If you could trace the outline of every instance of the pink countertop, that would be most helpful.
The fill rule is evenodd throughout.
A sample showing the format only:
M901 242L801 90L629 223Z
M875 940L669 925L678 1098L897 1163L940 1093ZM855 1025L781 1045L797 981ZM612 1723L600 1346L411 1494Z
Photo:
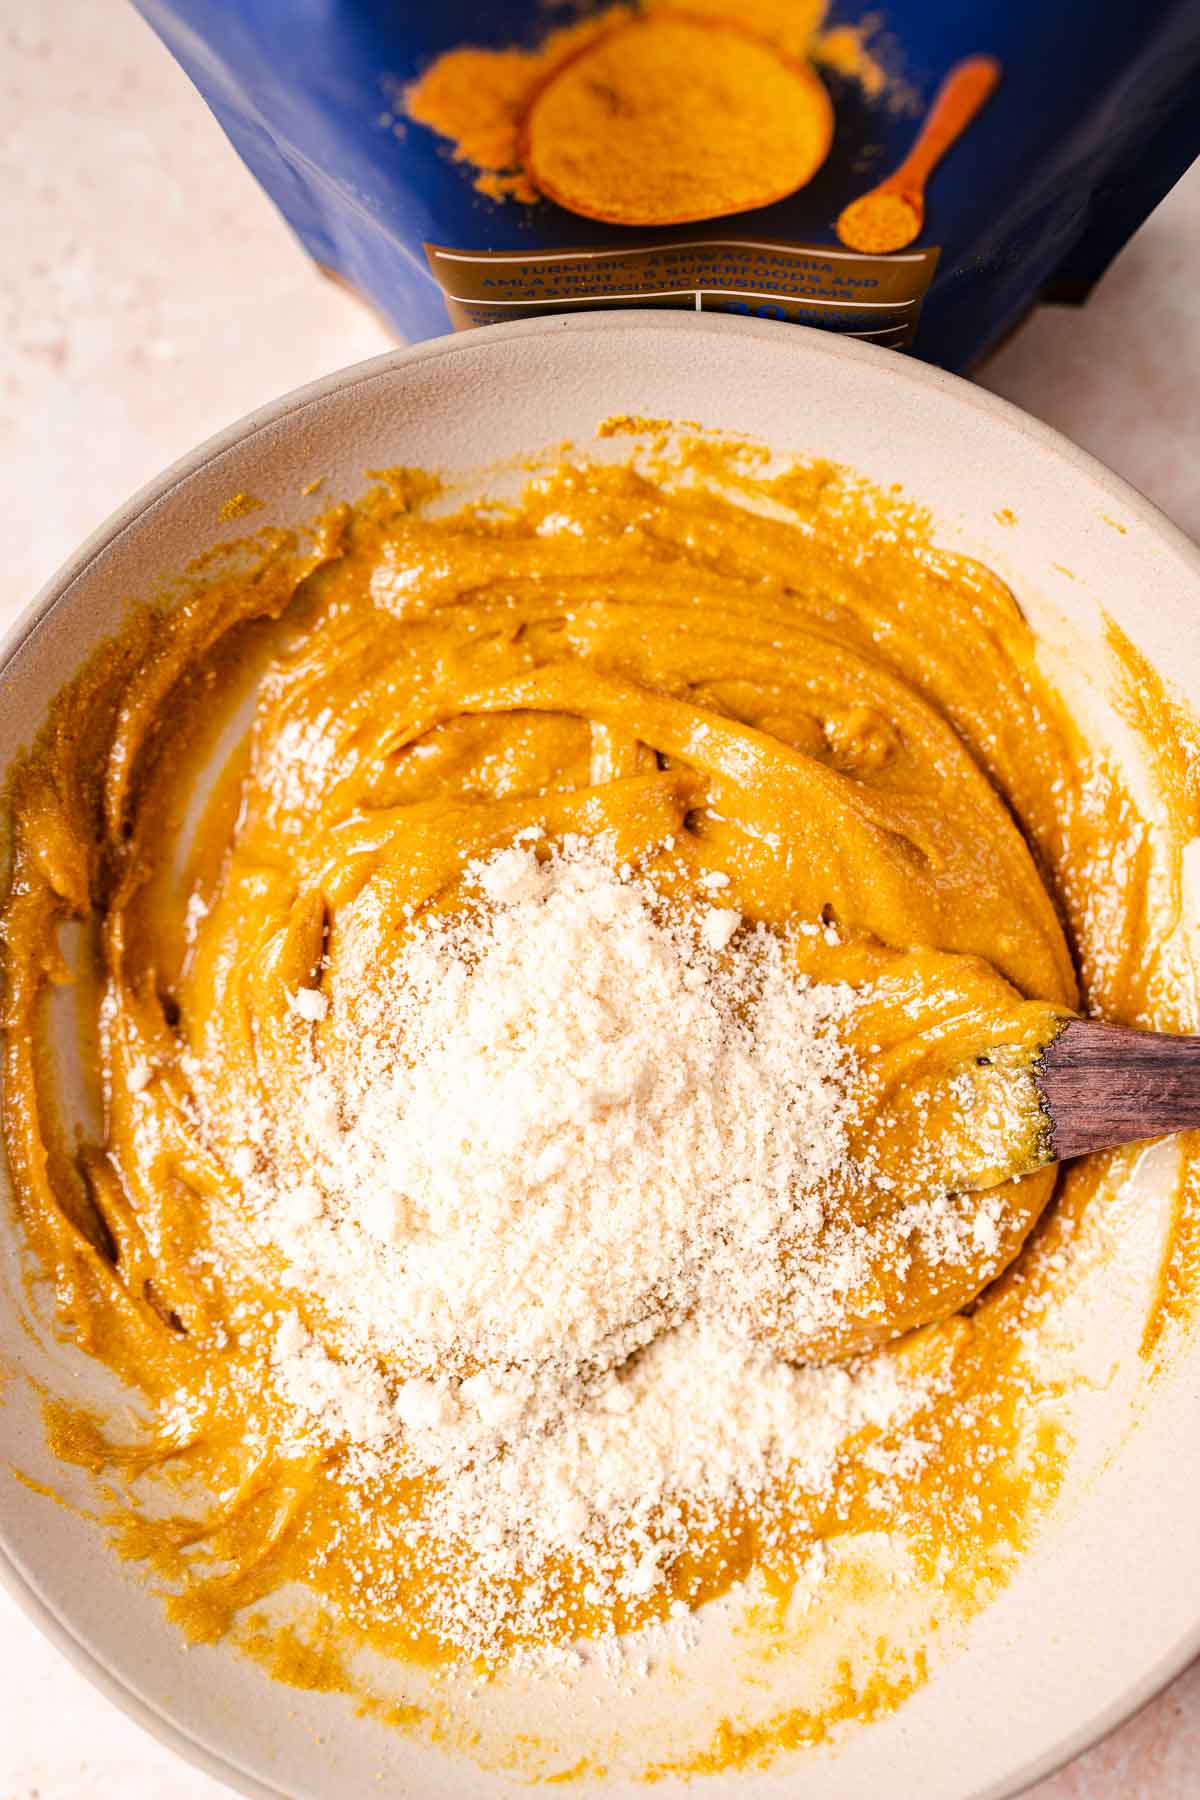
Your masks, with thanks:
M0 261L0 456L9 529L0 581L0 629L106 513L183 451L250 408L304 381L388 347L389 338L365 310L317 275L237 160L191 88L131 9L94 0L39 0L35 7L10 6L0 29L0 181L4 249ZM1045 309L990 363L981 380L1062 430L1141 488L1196 538L1200 531L1200 165L1176 189L1113 268L1084 312ZM226 1791L153 1744L78 1677L0 1594L0 1679L5 1701L0 1743L0 1800L201 1800ZM1121 1730L1033 1791L1037 1800L1189 1800L1200 1792L1200 1663Z

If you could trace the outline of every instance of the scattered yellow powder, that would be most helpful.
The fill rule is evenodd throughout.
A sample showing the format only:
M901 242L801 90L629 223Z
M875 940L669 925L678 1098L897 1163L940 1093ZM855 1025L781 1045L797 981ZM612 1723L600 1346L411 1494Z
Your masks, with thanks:
M540 197L520 166L519 141L520 126L531 99L554 69L596 37L631 17L628 7L618 5L590 18L552 32L536 51L463 47L444 52L406 92L403 100L409 117L453 141L455 160L472 163L479 172L475 187L495 200L509 196L532 204Z
M671 16L688 15L720 25L736 24L740 29L769 41L779 50L796 57L807 57L811 52L814 39L827 11L827 0L648 0L642 11L649 16Z
M888 76L880 61L868 46L868 27L860 24L837 26L817 36L812 43L811 52L815 60L846 78L856 81L868 98L876 99L883 95L888 85Z

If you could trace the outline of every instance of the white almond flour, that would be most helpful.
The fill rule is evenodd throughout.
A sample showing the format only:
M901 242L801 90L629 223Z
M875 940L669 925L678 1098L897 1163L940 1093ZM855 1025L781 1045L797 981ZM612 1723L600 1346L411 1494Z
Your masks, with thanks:
M310 1116L343 1124L313 1136L314 1175L322 1190L372 1238L390 1270L397 1327L413 1360L465 1373L476 1366L611 1364L701 1307L750 1329L783 1234L822 1224L818 1192L846 1155L848 1057L833 1028L853 1004L849 989L800 985L776 935L746 928L733 948L738 914L705 906L698 920L665 910L652 891L585 853L540 863L531 849L511 848L478 870L481 912L429 922L409 939L396 980L379 989L350 956L337 970L357 1002L337 1017L308 1099Z
M917 1405L886 1358L855 1369L791 1367L755 1341L755 1322L779 1277L781 1250L799 1271L793 1299L816 1322L837 1319L860 1272L861 1246L830 1234L823 1195L834 1175L846 1180L855 1063L838 1030L857 1004L848 987L810 985L796 974L785 942L722 904L727 878L711 873L699 904L668 903L649 883L577 839L549 855L521 842L468 869L463 906L416 920L382 976L372 934L333 947L322 1009L301 1000L287 1029L314 1035L293 1107L244 1117L191 1074L235 1154L254 1233L285 1256L287 1288L271 1344L272 1381L300 1441L315 1436L344 1451L364 1509L402 1474L429 1473L420 1515L388 1529L456 1577L437 1586L428 1628L456 1653L486 1657L514 1636L551 1642L568 1618L559 1568L567 1555L597 1602L648 1597L703 1523L735 1503L766 1503L781 1481L828 1491L846 1438L866 1428L895 1432ZM895 1468L911 1480L913 1444L895 1450ZM930 1238L947 1222L931 1207Z

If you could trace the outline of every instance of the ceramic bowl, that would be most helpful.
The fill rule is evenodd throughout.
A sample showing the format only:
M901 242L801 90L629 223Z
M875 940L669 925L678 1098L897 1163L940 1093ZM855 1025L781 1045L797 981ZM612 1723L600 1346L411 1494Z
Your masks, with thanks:
M0 659L0 766L32 735L52 695L119 620L130 596L152 596L196 554L247 526L219 523L221 502L240 489L260 499L271 522L303 521L316 504L300 490L321 475L324 495L361 492L365 469L399 463L461 468L593 434L599 420L620 411L740 431L781 450L822 454L905 490L932 509L941 541L971 551L1004 575L1036 621L1056 621L1087 660L1106 610L1192 702L1200 705L1200 554L1136 493L1052 432L971 385L885 351L799 328L669 312L608 312L536 320L425 344L339 373L254 414L180 462L123 508L48 585L9 636ZM807 1800L841 1800L881 1792L944 1800L1013 1794L1119 1722L1200 1650L1200 1344L1155 1384L1116 1383L1093 1411L1099 1446L1007 1589L973 1624L967 1642L897 1714L851 1732L837 1748L761 1772L723 1773L694 1790L713 1797L804 1793ZM187 1649L141 1581L108 1552L94 1523L6 1476L0 1489L0 1575L31 1617L112 1699L177 1750L245 1794L323 1800L376 1792L462 1799L516 1791L513 1777L478 1770L356 1715L346 1700L285 1688L224 1648ZM37 1375L52 1389L86 1397L92 1375L83 1358L26 1329L17 1237L5 1231L0 1249L0 1362ZM30 1384L17 1376L0 1401L0 1466L60 1486ZM620 1781L609 1793L645 1791Z

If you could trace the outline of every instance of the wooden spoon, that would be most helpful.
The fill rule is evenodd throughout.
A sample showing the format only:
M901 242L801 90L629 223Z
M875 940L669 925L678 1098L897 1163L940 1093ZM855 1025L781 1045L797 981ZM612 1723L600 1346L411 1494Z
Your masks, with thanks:
M1046 1161L1056 1161L1128 1143L1200 1128L1200 1037L1162 1035L1094 1021L1073 1018L1046 1048L1033 1072L1047 1111L1049 1126Z
M890 176L844 209L836 222L837 237L849 249L884 255L903 248L915 240L924 224L924 188L933 169L970 123L995 88L1000 76L1000 65L994 57L979 55L960 62L949 72L907 157Z

